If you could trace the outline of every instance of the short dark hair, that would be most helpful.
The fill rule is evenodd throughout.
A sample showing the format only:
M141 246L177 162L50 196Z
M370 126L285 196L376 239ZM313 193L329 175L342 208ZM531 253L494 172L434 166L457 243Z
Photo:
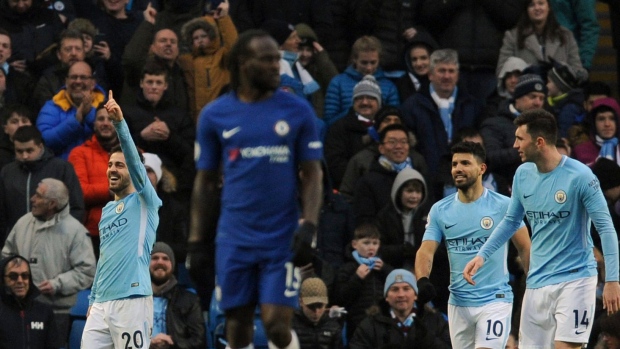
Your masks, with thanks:
M153 57L150 57L146 62L141 71L140 79L144 79L145 75L157 75L155 76L164 75L166 83L168 80L168 70L163 64L158 61Z
M404 125L400 124L393 124L386 126L379 134L381 144L382 143L383 143L388 132L396 130L400 130L400 131L404 132L408 140L409 140L409 136L407 128Z
M459 153L466 153L471 154L481 163L486 163L486 153L484 147L479 143L468 141L462 141L452 146L451 151L452 155Z
M116 144L118 145L113 146L111 150L110 151L110 156L115 153L124 153L120 144ZM138 152L141 163L143 163L144 165L145 159L141 151L138 148Z
M43 139L41 133L36 126L32 125L25 125L18 128L13 136L13 142L17 141L23 143L27 142L32 141L37 145L43 144Z
M534 138L541 137L550 145L555 145L558 138L558 131L555 116L544 109L533 109L524 112L517 117L514 121L514 124L518 127L525 125L527 126L527 132Z
M12 114L16 114L22 116L24 116L28 118L33 125L34 123L34 114L32 110L28 106L21 104L9 104L4 110L1 115L1 120L3 125L6 125Z
M242 61L251 57L254 52L250 46L250 44L254 39L266 37L271 38L271 37L266 31L255 29L251 29L245 31L239 35L237 40L231 49L228 61L228 68L230 72L230 86L231 90L236 92L240 86L240 65Z
M380 231L376 225L372 223L361 223L355 228L354 233L354 239L357 240L367 238L373 238L380 239L381 237Z
M78 31L73 29L64 29L60 34L58 38L58 43L57 41L58 46L57 49L60 50L62 43L65 39L78 39L83 42L83 38L81 32Z
M5 29L1 27L0 28L0 35L8 36L11 41L10 33ZM12 45L12 42L11 43Z
M458 143L462 141L466 138L482 137L482 136L479 130L473 127L466 127L455 131L453 138L453 142L454 144Z
M586 98L586 100L589 96L594 95L600 95L611 96L611 87L607 84L605 82L599 81L590 81L585 84L583 91L584 89L584 94Z

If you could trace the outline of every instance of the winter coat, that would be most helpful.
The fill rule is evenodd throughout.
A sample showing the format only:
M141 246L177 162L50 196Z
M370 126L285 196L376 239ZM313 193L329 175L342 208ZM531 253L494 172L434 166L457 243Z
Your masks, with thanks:
M355 273L360 264L353 259L350 248L348 254L349 261L342 265L339 270L336 283L336 298L334 304L347 308L347 337L350 338L359 324L366 316L366 310L372 306L377 305L383 297L383 290L385 281L388 275L394 268L385 262L381 270L372 270L363 280Z
M471 71L480 68L492 70L498 65L499 50L502 45L502 37L505 31L515 27L525 5L525 0L422 0L420 18L422 23L437 40L441 47L457 49L459 57L460 71Z
M565 27L573 33L578 45L581 62L585 68L589 69L592 65L594 56L598 46L600 27L597 17L596 4L596 0L550 0L549 4L553 10L559 24Z
M58 334L52 308L48 305L35 300L40 294L34 283L30 275L29 289L24 299L20 300L10 294L5 286L4 277L0 281L0 349L54 349L62 347L62 341ZM14 256L3 260L1 265L3 272L8 262L17 258L24 259L23 264L28 262L21 256Z
M418 146L417 150L422 154L426 161L429 171L429 176L432 177L436 175L439 167L439 161L441 157L449 152L449 147L448 136L442 121L438 108L430 94L430 89L428 88L419 91L402 104L402 108L404 115L404 122L409 129L414 132L418 140ZM472 127L477 128L481 122L483 109L481 102L459 89L456 97L454 109L452 116L453 134L461 129Z
M185 77L189 99L189 104L193 121L197 123L199 113L204 106L219 96L221 89L230 82L230 74L226 65L229 52L233 45L237 39L237 31L230 17L226 16L215 21L212 16L204 16L203 19L213 27L215 31L215 38L209 45L205 54L194 52L181 55L178 60Z
M36 286L47 279L55 290L53 295L43 294L38 298L41 302L52 305L55 311L66 312L75 304L78 292L91 286L94 278L96 265L92 244L86 228L78 221L69 214L69 204L45 222L41 222L29 212L17 221L7 239L2 250L2 257L18 254L30 261L31 273Z
M363 79L363 75L356 70L351 64L344 72L334 77L331 81L327 89L325 99L325 110L323 118L327 125L329 126L339 119L346 115L353 104L353 92L355 85ZM396 87L385 75L382 69L379 67L373 75L376 79L380 87L381 91L382 106L390 105L395 106L401 105Z
M336 320L329 317L327 309L317 324L312 323L303 313L301 309L295 311L293 319L292 327L295 331L299 339L300 349L339 349L343 348L342 343L342 330L340 325Z
M517 36L517 27L506 32L503 39L503 43L500 50L496 70L499 73L504 63L508 58L513 56L521 58L527 63L531 65L535 65L544 62L549 63L551 59L561 62L571 67L575 72L581 76L587 77L587 73L582 64L579 54L579 49L572 33L564 27L560 27L561 35L565 38L566 44L562 45L561 41L557 39L552 40L548 39L545 40L545 56L542 55L541 47L536 34L533 33L525 38L523 49L518 49Z
M511 109L515 111L513 103L506 102L501 104L497 115L484 120L480 128L480 133L483 138L485 146L489 171L498 173L507 178L512 178L522 162L517 150L513 147L515 139L515 135L516 127L513 122L516 116Z
M356 225L367 222L376 223L377 215L381 209L390 203L390 194L393 184L398 172L383 166L379 163L378 158L374 158L376 159L370 164L369 171L357 181L353 202L353 209L355 217Z
M403 349L419 348L446 349L451 348L448 324L441 314L431 309L426 309L417 314L417 316L406 337L391 316L389 305L383 300L380 305L380 313L369 316L362 321L349 344L349 349L373 349L380 348L388 344L400 344Z
M401 35L406 29L413 28L419 29L419 5L420 1L416 0L403 1L401 0L362 0L358 7L356 15L358 26L364 30L366 35L372 35L376 37L380 40L382 47L381 65L385 71L393 71L398 70L403 72L406 68L405 63L400 58L404 48L409 42Z
M74 148L69 155L68 160L74 168L84 195L84 202L86 209L86 214L85 225L91 236L99 236L99 222L101 218L102 209L107 203L113 199L110 193L107 175L107 167L110 154L100 144L95 135L94 135L83 144Z
M81 222L85 214L84 203L82 191L78 178L72 165L64 160L54 157L52 152L46 148L40 159L26 162L15 161L3 167L0 173L0 237L2 244L17 220L30 211L30 199L34 194L41 180L49 177L61 180L67 187L69 191L69 202L71 215Z
M9 32L11 38L12 52L13 59L26 60L29 71L39 74L46 67L37 67L35 61L38 55L51 45L55 43L57 37L64 28L59 16L56 12L42 6L42 0L32 0L32 6L25 13L20 14L11 9L8 4L8 0L0 0L0 20L1 26Z
M572 156L576 159L589 166L592 166L598 158L600 153L601 147L597 142L596 137L595 115L593 113L589 113L585 120L587 127L590 131L589 140L576 145L573 147ZM617 111L613 114L616 114L616 132L615 137L620 138L620 119L620 115ZM615 109L614 105L604 100L596 106L606 106L614 111ZM617 161L620 160L620 146L616 146L616 157Z
M581 123L585 117L586 113L583 104L585 98L583 90L579 89L574 89L561 96L554 98L548 97L545 101L544 108L555 116L558 127L558 138L568 138L568 129L575 124Z
M439 48L438 44L428 32L423 31L419 31L411 41L405 46L402 54L405 67L406 67L406 73L395 81L399 94L400 100L404 101L420 89L427 88L429 83L428 75L422 76L418 76L414 71L411 61L411 49L415 46L424 45L428 48L429 56L435 50ZM420 82L420 87L416 89L412 77L413 76Z
M351 202L353 199L357 182L357 181L368 172L371 165L379 155L378 143L371 143L354 155L348 162L340 187L340 192L348 198ZM411 160L413 168L420 172L424 177L429 172L425 161L421 154L416 151L412 145L410 146L409 156Z
M184 289L178 285L176 280L173 275L172 278L163 290L153 294L154 297L163 297L168 300L168 304L166 308L166 334L172 337L174 344L170 349L202 349L206 347L205 326L200 305L200 301L197 295Z
M142 93L139 83L141 78L141 72L148 58L153 55L149 52L154 37L157 30L155 26L147 21L143 21L138 27L131 39L126 46L122 58L122 65L125 76L120 103L124 107L136 104L136 96ZM165 62L154 55L153 59L160 62L162 66L166 67L168 71L168 87L166 92L170 97L171 102L185 113L190 113L189 101L185 77L183 71L177 61L171 67Z
M357 115L353 109L350 109L349 114L337 121L328 129L324 146L324 154L332 181L335 188L339 188L349 160L357 153L364 148L363 136L367 134L367 126L358 120Z
M78 121L75 116L77 112L77 108L71 101L66 89L62 89L50 100L46 102L39 113L37 120L37 127L41 132L45 145L51 149L55 155L65 160L67 159L71 150L77 146L81 145L93 135L93 130L96 113L96 107L106 99L106 93L97 85L92 93L92 106L88 114L82 116L83 118L82 122Z
M0 136L0 170L6 165L14 161L15 159L15 154L13 142L10 140L8 135L5 133Z

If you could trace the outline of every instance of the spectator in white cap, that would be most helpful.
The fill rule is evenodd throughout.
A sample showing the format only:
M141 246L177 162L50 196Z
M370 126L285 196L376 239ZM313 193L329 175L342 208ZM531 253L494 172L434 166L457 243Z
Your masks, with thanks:
M144 163L150 180L154 188L156 188L162 178L162 162L158 155L151 153L143 153L144 159Z
M365 147L363 137L368 134L368 128L373 126L373 121L382 103L382 91L375 78L371 75L366 75L362 80L355 85L352 96L352 106L346 116L338 120L328 129L325 141L324 152L327 163L334 187L339 188L347 166L348 161L358 152Z
M311 277L304 280L301 285L299 296L300 309L296 309L293 321L293 327L298 337L301 349L312 349L316 348L325 349L342 349L342 341L341 326L335 318L331 318L327 310L328 300L328 292L325 283L319 277Z
M422 307L416 308L415 304L418 289L415 276L410 271L403 269L395 269L388 275L384 287L385 302L380 303L380 309L369 309L370 316L363 320L355 332L349 345L349 349L364 349L379 348L388 344L398 344L402 348L429 348L438 349L451 348L450 339L448 331L448 324L441 314L428 307Z

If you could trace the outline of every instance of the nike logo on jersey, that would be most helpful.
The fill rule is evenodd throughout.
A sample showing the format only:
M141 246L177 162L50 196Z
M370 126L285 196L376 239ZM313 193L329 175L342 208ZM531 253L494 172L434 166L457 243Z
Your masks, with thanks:
M487 337L486 336L486 340L495 340L499 338L497 337L491 338Z
M222 136L224 139L228 139L237 133L242 129L240 128L242 127L238 126L234 128L229 130L225 130L222 132Z
M585 333L585 331L577 331L576 329L575 334L578 335Z
M298 292L297 290L292 290L286 289L284 292L285 297L289 298L292 297L296 296Z
M450 225L444 225L444 227L445 229L449 229L455 226L457 223Z
M526 199L530 197L531 196L535 194L525 195L524 193L523 198Z

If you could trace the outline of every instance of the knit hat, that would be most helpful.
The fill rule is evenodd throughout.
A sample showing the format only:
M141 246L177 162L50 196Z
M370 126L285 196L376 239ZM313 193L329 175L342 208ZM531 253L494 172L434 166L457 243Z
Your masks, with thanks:
M303 303L307 305L311 304L318 303L328 304L328 297L327 288L324 282L320 278L316 277L312 277L304 280L301 285L300 293L300 297Z
M295 29L292 25L287 22L281 20L273 19L269 19L262 24L261 29L267 32L270 36L274 38L278 45L279 46L283 45L284 43Z
M416 279L414 275L410 271L403 269L395 269L387 276L384 288L384 296L387 296L388 291L391 286L395 283L400 283L404 282L409 284L414 290L417 295L418 291L418 288Z
M601 108L606 107L611 109L616 114L616 118L620 117L620 106L616 100L614 98L610 97L604 97L606 98L601 98L594 101L592 107L591 111L591 115L595 116L599 108Z
M174 270L176 264L175 263L175 257L174 253L172 249L169 245L162 241L159 241L154 244L151 254L159 253L163 253L167 255L169 258L171 262L172 266L172 270Z
M545 83L539 75L533 74L525 74L520 76L513 95L513 99L517 99L529 93L534 92L539 92L547 94L547 89Z
M143 153L144 159L145 160L144 165L152 169L156 175L158 184L162 177L162 162L160 158L155 154L151 153Z
M375 130L378 132L380 126L386 117L391 115L398 116L401 121L401 124L404 124L403 114L399 108L393 106L389 106L387 105L379 109L375 115L373 122Z
M553 68L547 74L549 79L551 79L562 93L566 93L573 89L577 88L580 82L576 74L572 68L568 66L556 61Z
M612 160L605 158L599 158L596 162L591 168L593 173L598 177L600 184L601 190L604 191L615 187L620 186L620 166Z
M378 103L378 107L381 108L381 90L374 76L370 75L365 75L361 81L356 84L353 90L353 101L358 97L363 96L369 96L376 99Z

